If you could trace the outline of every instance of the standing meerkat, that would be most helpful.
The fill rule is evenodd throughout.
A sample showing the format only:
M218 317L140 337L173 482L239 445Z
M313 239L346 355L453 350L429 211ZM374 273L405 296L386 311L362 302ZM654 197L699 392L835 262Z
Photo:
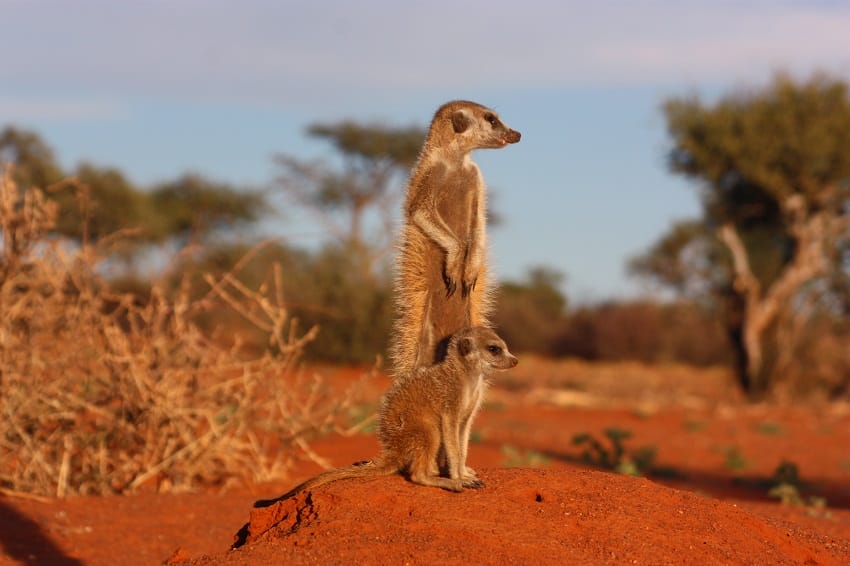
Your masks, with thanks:
M462 327L487 326L492 304L492 294L487 276L486 255L486 188L481 172L469 155L474 149L501 148L520 140L521 134L505 125L494 111L477 103L466 101L452 101L440 107L433 118L422 150L408 184L396 271L394 342L390 352L395 376L403 376L420 367L427 367L443 358L449 338Z
M459 492L465 487L476 488L483 485L472 470L466 466L467 447L472 422L481 404L490 375L496 370L508 369L517 365L517 359L508 350L503 340L490 329L476 327L463 329L450 340L446 357L442 362L427 368L421 368L397 380L383 398L377 417L377 434L381 447L380 455L375 460L325 472L302 483L277 499L256 502L254 507L265 507L301 492L339 479L373 477L402 473L413 483ZM440 475L438 456L445 462L447 478Z

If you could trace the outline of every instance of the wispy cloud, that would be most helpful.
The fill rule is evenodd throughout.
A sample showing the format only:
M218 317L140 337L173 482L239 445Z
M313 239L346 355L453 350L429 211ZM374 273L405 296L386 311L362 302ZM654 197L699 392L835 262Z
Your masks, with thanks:
M813 4L751 3L704 5L698 8L686 2L653 14L651 22L639 12L625 16L635 25L618 37L590 44L590 60L598 71L594 75L599 79L616 81L619 75L631 81L718 81L738 80L773 72L780 67L801 73L821 69L850 75L850 52L847 48L847 31L850 27L850 5L830 9Z
M127 109L116 100L91 99L58 98L0 96L0 124L25 122L29 123L43 121L65 121L112 120L124 118L129 114Z
M437 0L420 4L383 1L302 3L247 0L237 3L219 0L170 2L160 1L124 3L86 0L34 2L13 1L4 5L4 28L0 48L5 53L22 53L0 65L0 82L14 88L73 89L109 94L216 99L249 98L275 104L351 93L436 88L440 86L526 88L668 84L676 82L734 81L766 75L780 67L804 72L818 68L850 74L850 52L847 48L850 10L848 3L777 1L728 2L713 0L626 2L538 1L517 2Z

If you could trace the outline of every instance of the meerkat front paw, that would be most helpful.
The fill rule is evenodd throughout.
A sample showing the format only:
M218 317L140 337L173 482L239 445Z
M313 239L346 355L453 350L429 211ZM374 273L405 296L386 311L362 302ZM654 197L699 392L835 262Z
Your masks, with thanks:
M457 286L456 280L453 279L448 273L444 273L443 279L446 286L446 296L449 297L455 293Z
M465 271L462 282L462 296L466 297L471 294L474 290L477 282L480 269L474 268L472 264L470 264Z
M462 266L460 265L459 256L456 254L449 254L446 259L446 264L444 270L443 277L446 287L446 294L449 298L456 292L458 283L463 284L462 276Z
M475 289L483 264L483 255L479 252L475 252L470 256L463 274L462 287L462 295L465 296L469 295Z

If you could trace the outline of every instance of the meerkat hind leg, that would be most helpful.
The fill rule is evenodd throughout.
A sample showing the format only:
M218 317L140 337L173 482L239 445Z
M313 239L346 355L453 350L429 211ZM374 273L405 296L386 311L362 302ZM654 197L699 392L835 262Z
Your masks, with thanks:
M421 485L437 487L451 491L458 492L463 490L462 480L460 477L450 478L441 477L436 466L438 454L441 448L440 435L436 429L431 434L427 435L426 444L422 449L415 454L409 468L409 478L411 482Z
M463 491L463 485L462 480L458 479L445 478L440 476L432 476L417 470L411 470L410 481L416 484L427 486L438 487L449 491L458 492Z
M427 486L438 487L447 490L457 492L463 491L463 486L461 478L454 479L442 477L434 473L433 466L434 458L425 459L421 457L412 463L409 470L409 477L410 481L416 484Z

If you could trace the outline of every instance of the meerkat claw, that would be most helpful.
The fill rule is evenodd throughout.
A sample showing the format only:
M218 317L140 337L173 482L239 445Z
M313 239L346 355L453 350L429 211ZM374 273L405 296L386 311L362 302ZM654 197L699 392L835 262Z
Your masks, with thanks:
M464 283L462 289L462 296L465 297L469 296L475 289L476 284L478 279L474 279L471 283L468 284Z
M447 289L446 296L450 297L456 292L457 286L455 281L449 277L445 277L444 279Z

